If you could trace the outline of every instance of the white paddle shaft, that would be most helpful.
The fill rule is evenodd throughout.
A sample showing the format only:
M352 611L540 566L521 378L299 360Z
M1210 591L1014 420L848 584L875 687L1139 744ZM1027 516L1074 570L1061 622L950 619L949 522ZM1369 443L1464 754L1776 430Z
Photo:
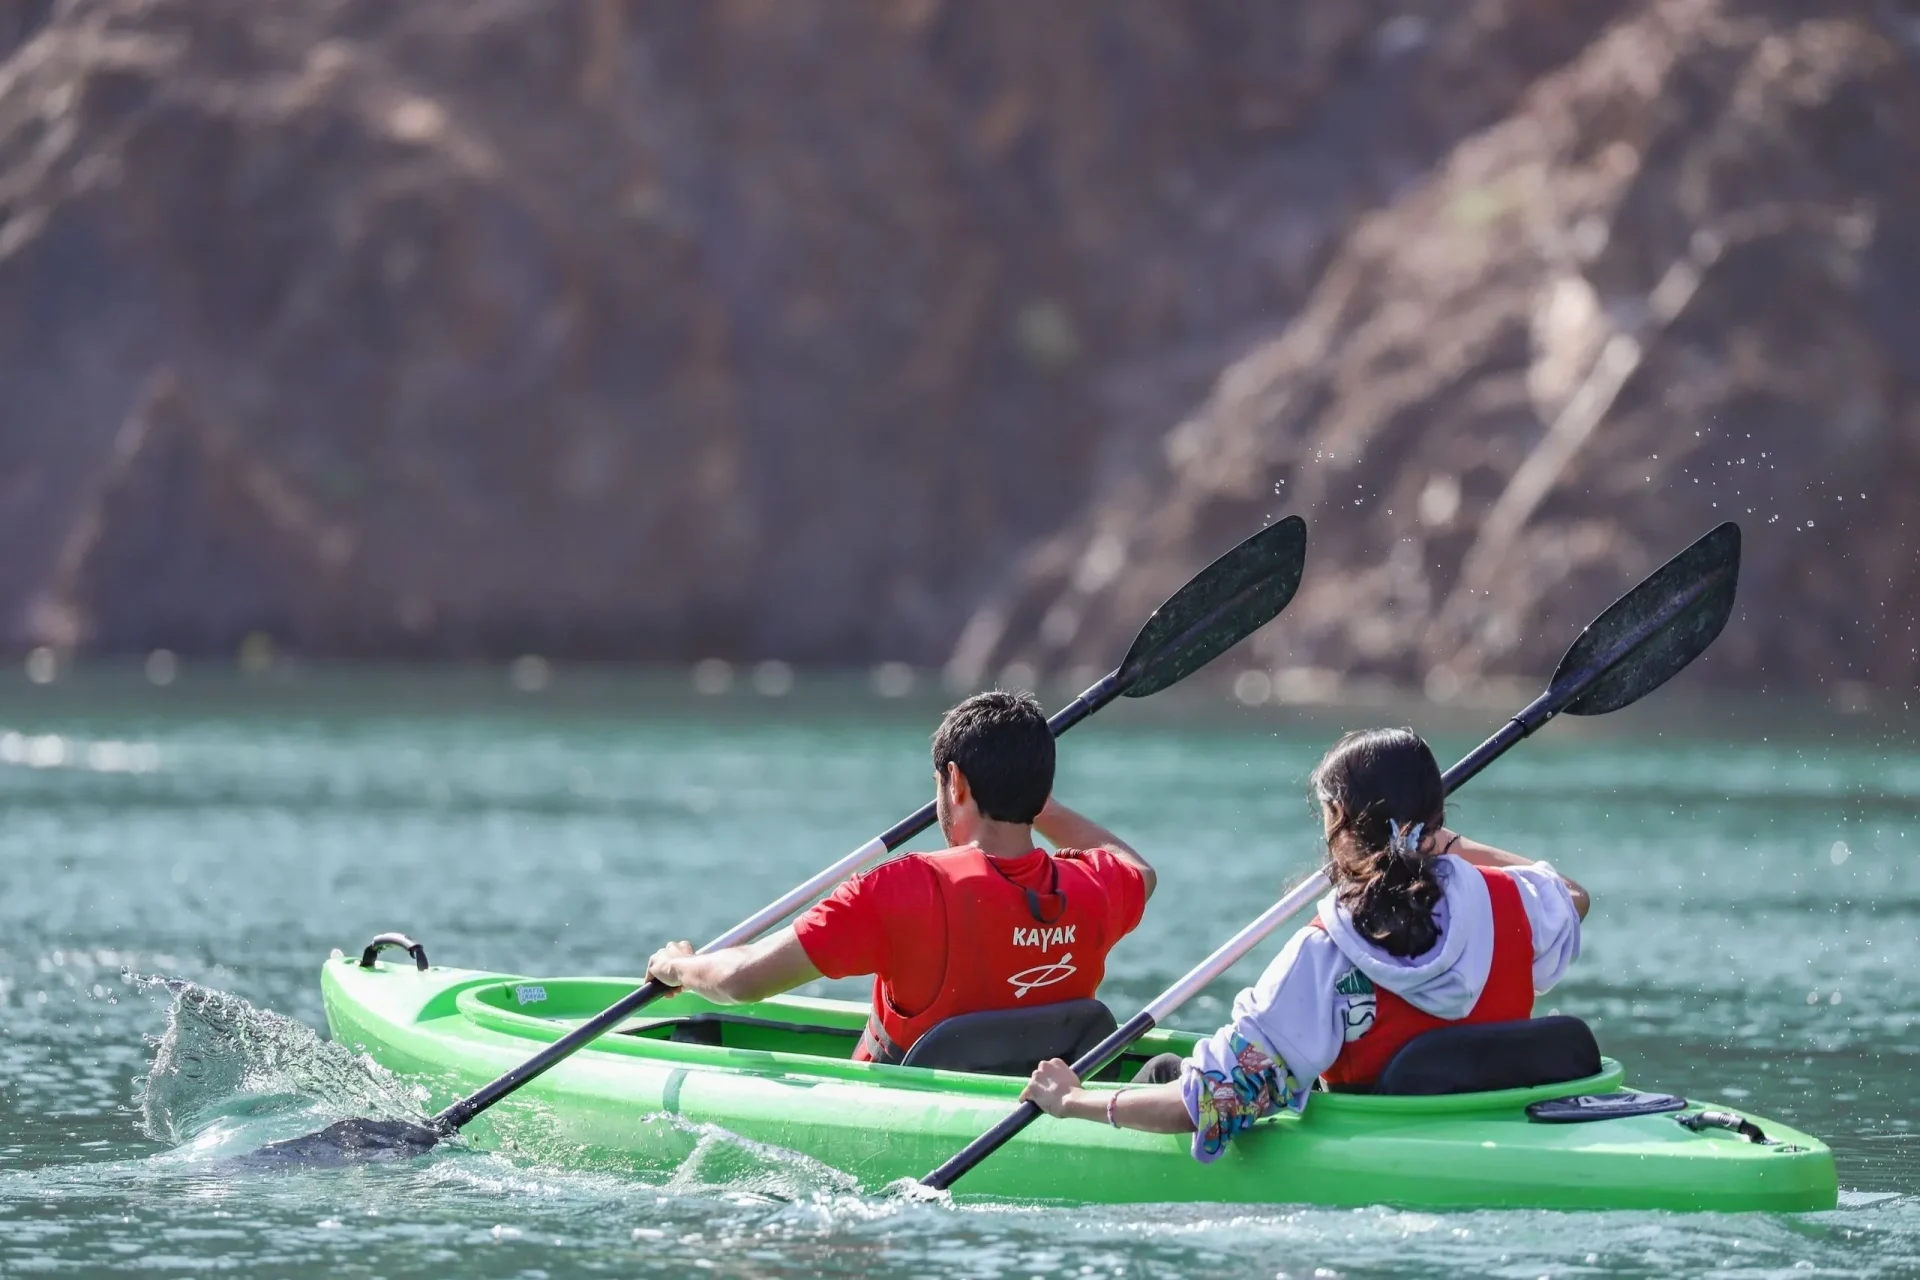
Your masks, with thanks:
M1148 1004L1144 1011L1156 1024L1221 975L1290 918L1319 898L1331 885L1322 869L1302 881L1257 917L1229 938L1196 967Z
M885 857L890 851L883 839L876 837L795 887L780 898L740 922L699 949L702 954L752 941L847 877L863 870Z

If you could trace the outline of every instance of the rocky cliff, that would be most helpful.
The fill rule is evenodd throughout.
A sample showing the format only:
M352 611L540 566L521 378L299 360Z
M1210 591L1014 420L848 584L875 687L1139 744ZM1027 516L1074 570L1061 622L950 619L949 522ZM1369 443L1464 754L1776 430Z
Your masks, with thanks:
M1748 527L1747 616L1715 657L1726 681L1911 685L1920 437L1916 140L1920 19L1900 5L1502 0L1272 5L1156 0L624 3L619 0L56 0L0 15L0 644L227 653L250 631L313 654L950 661L964 674L1107 660L1158 595L1266 517L1301 510L1314 527L1303 598L1245 660L1311 685L1323 668L1452 691L1487 673L1538 669L1598 602L1722 515Z
M1532 85L1505 120L1457 145L1420 182L1362 219L1328 262L1306 304L1224 371L1199 407L1162 438L1159 457L1098 496L1087 516L1031 553L1014 585L978 613L960 658L981 667L1010 653L1044 664L1098 651L1108 635L1236 529L1283 509L1309 515L1313 564L1298 604L1253 646L1255 660L1283 669L1277 692L1311 695L1336 674L1420 685L1443 699L1489 673L1547 670L1579 625L1621 589L1717 521L1736 518L1747 532L1741 612L1706 667L1722 681L1762 687L1825 686L1844 704L1870 686L1909 691L1920 683L1920 496L1920 223L1920 20L1886 6L1688 3L1637 5L1567 64Z

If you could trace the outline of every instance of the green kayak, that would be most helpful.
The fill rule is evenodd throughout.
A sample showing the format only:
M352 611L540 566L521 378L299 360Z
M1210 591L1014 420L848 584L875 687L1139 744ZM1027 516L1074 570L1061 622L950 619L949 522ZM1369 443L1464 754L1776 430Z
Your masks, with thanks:
M1209 1166L1191 1159L1188 1139L1043 1118L976 1169L957 1187L958 1198L1032 1202L1244 1202L1425 1207L1802 1211L1834 1208L1837 1194L1833 1155L1821 1141L1761 1118L1764 1143L1725 1129L1689 1129L1669 1113L1560 1124L1530 1120L1529 1103L1620 1090L1623 1070L1609 1058L1597 1076L1553 1086L1434 1097L1317 1094L1303 1115L1264 1120ZM1008 1113L1023 1082L1003 1077L852 1062L865 1006L845 1001L788 997L722 1010L684 994L648 1011L527 1085L464 1132L480 1146L506 1144L576 1162L665 1172L686 1161L708 1126L808 1156L853 1176L869 1192L928 1171ZM501 1074L639 985L635 979L514 977L481 971L385 964L364 968L349 956L325 964L321 984L334 1038L428 1088L437 1107ZM1108 1074L1128 1078L1148 1056L1193 1045L1192 1034L1150 1032Z

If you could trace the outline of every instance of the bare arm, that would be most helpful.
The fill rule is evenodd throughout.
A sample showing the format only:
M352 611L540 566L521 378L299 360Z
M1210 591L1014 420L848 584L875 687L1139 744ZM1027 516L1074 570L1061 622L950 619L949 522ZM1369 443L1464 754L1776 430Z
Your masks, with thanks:
M1150 898L1157 885L1157 875L1153 868L1139 853L1108 829L1063 805L1056 799L1050 798L1034 822L1034 829L1057 848L1076 849L1107 848L1142 874L1146 896Z
M1108 1102L1112 1100L1112 1119L1119 1127L1155 1133L1178 1134L1193 1133L1194 1125L1186 1110L1179 1083L1130 1087L1120 1090L1117 1098L1105 1093L1096 1094L1083 1089L1069 1066L1058 1058L1041 1063L1020 1096L1024 1101L1032 1101L1048 1114L1061 1118L1108 1122Z
M1474 865L1485 867L1533 866L1535 860L1485 845L1443 828L1434 837L1436 851L1442 850L1456 854ZM1590 897L1584 888L1562 873L1560 877L1567 886L1578 916L1584 921L1590 908Z
M649 961L647 975L672 987L693 992L719 1004L750 1003L767 998L821 977L799 942L795 930L790 926L756 942L699 955L685 941L672 943L655 953Z

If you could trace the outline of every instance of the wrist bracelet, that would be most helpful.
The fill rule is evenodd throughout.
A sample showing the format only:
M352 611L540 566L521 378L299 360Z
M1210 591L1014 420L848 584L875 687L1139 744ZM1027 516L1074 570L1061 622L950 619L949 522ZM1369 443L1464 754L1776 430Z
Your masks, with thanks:
M1127 1092L1127 1088L1121 1088L1110 1095L1106 1108L1106 1117L1109 1125L1117 1129L1121 1127L1117 1120L1115 1108L1119 1097Z

